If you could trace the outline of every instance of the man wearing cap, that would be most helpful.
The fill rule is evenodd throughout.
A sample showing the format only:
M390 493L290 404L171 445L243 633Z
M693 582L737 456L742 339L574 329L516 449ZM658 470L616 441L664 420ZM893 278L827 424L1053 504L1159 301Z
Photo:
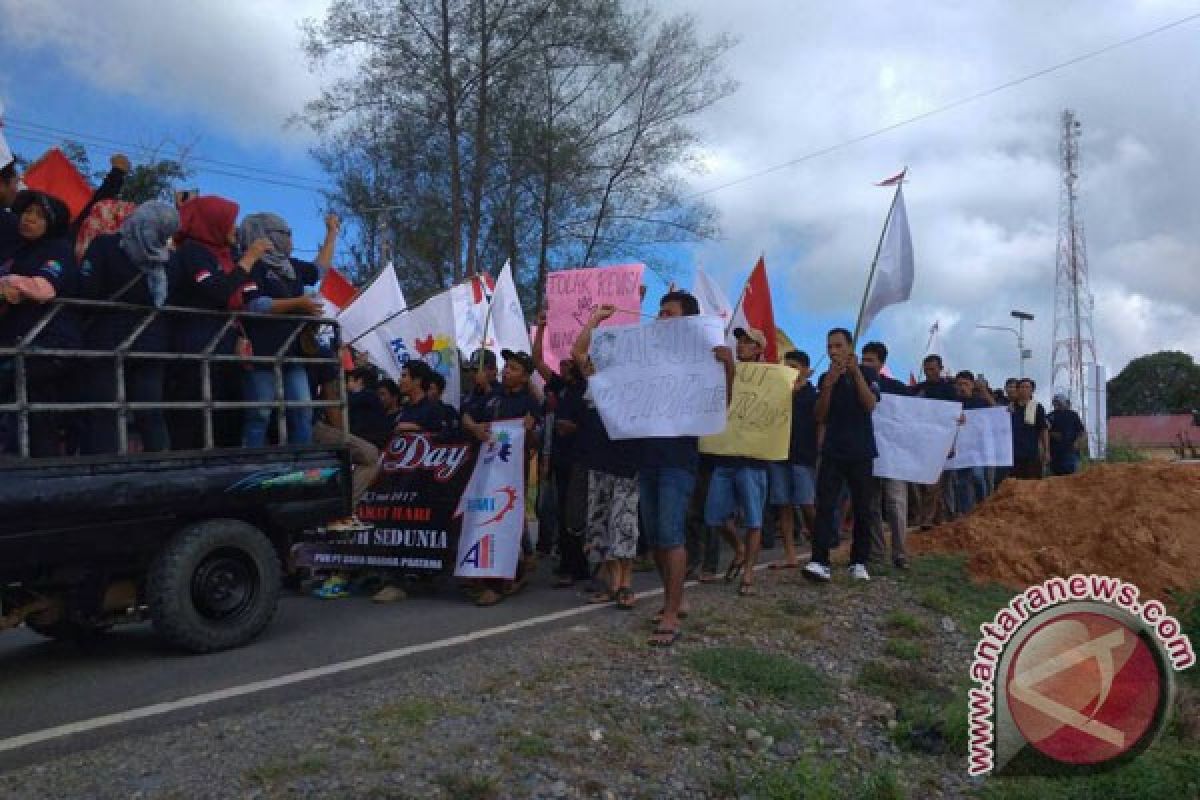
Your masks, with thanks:
M1084 424L1078 413L1071 409L1069 398L1064 393L1056 393L1052 400L1053 410L1047 416L1049 431L1050 469L1052 474L1058 476L1074 474L1079 468L1081 453L1086 441L1086 432Z
M491 422L499 420L524 419L526 454L536 448L542 419L541 403L531 390L530 379L534 369L533 359L528 353L504 349L501 353L505 362L499 387L491 392L481 404L477 403L462 413L462 429L483 443L491 437ZM484 590L476 599L477 605L486 606L495 605L507 594L513 593L525 584L533 567L530 559L531 549L527 540L522 540L523 557L518 566L516 581L484 581ZM528 467L529 462L526 457L524 464Z
M461 404L462 414L474 410L478 416L482 416L482 409L491 395L499 389L501 385L498 376L497 362L495 354L491 350L479 349L470 357L466 371L471 378L463 383L471 388L464 393Z
M713 456L713 466L705 506L705 524L720 531L735 551L735 557L726 574L726 580L732 580L741 573L738 593L742 596L753 595L754 568L761 546L763 512L767 499L767 461L739 456ZM758 329L737 327L734 331L737 360L743 362L760 362L766 345L766 336ZM735 524L746 531L744 545L735 534Z
M810 358L806 352L793 350L784 355L784 364L797 370L798 375L793 385L791 431L788 460L769 464L768 468L770 503L777 508L785 554L784 560L770 565L770 569L790 569L799 567L795 544L795 510L800 509L810 538L815 528L815 480L817 449L817 433L814 413L817 391L810 381L812 373Z

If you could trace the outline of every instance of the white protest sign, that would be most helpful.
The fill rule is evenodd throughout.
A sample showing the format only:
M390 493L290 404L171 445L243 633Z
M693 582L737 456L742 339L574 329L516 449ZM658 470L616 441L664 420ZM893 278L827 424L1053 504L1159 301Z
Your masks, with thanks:
M953 444L962 410L960 403L889 394L883 394L872 415L875 440L879 456L875 459L873 473L877 477L887 478L925 484L937 483L945 465L947 455Z
M514 579L520 553L525 515L524 457L524 420L492 421L490 439L481 445L472 475L461 497L455 515L462 515L462 524L456 563L455 576Z
M964 412L966 423L959 428L954 447L955 456L947 460L944 468L949 469L989 466L1012 466L1013 462L1011 423L1010 414L1005 406L968 410Z
M616 326L594 330L590 354L596 373L588 379L589 388L610 439L712 435L723 431L726 423L726 387L724 366L715 359L712 350L724 341L723 323L718 317L688 316L654 321L646 326Z

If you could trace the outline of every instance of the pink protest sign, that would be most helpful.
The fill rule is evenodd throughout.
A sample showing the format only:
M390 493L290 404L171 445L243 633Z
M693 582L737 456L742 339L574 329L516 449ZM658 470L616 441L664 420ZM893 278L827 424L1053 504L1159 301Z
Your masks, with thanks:
M571 349L580 331L586 323L594 309L601 305L614 305L619 311L601 325L627 325L640 323L641 304L640 289L644 267L642 263L595 268L583 268L552 272L547 277L547 320L544 347L544 356L547 363L556 369L559 360L570 357Z

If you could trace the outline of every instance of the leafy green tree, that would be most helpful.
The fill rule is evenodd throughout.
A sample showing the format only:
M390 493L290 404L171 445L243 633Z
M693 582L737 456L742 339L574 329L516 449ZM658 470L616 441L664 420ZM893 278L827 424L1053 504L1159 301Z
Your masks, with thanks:
M1189 354L1177 351L1161 351L1134 359L1116 376L1107 383L1107 405L1110 416L1144 415L1186 413L1200 408L1200 368Z

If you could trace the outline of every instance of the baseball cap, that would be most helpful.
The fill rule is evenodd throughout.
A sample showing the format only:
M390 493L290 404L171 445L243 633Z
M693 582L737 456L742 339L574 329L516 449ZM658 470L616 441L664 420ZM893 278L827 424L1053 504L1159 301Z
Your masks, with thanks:
M767 342L766 337L760 330L753 328L748 329L740 327L734 329L733 333L736 338L747 338L756 343L761 347L767 347Z
M514 361L522 365L527 373L532 374L534 370L534 364L530 355L522 351L516 351L505 349L500 352L506 361Z

